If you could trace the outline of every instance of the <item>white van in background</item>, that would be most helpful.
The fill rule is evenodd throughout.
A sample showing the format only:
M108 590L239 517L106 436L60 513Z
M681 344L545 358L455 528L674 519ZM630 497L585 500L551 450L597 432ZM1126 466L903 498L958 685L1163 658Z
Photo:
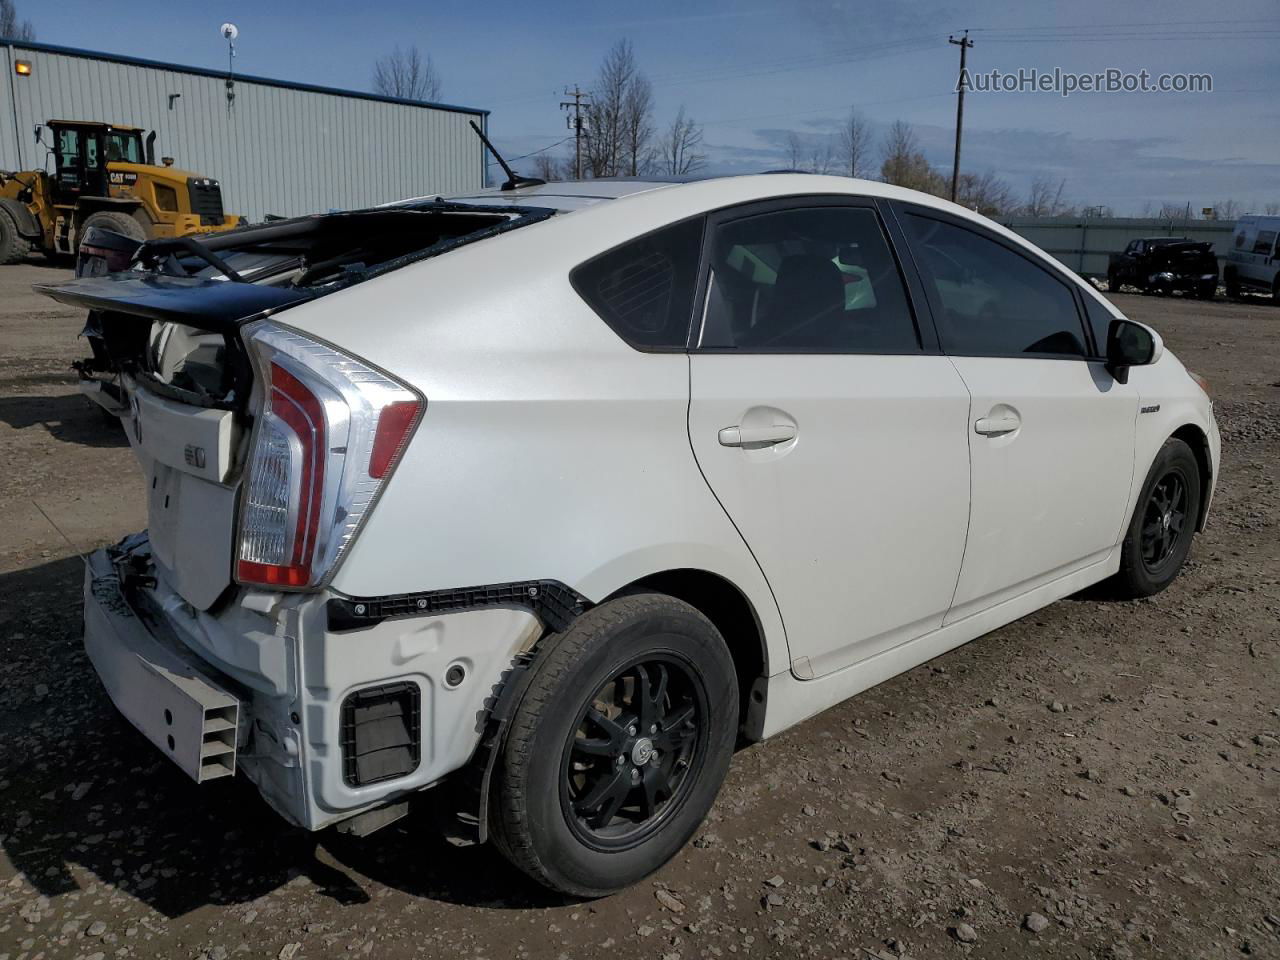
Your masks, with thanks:
M1280 216L1268 215L1248 215L1240 218L1237 222L1232 242L1227 252L1227 262L1222 270L1227 296L1234 299L1242 293L1250 291L1268 293L1280 304Z

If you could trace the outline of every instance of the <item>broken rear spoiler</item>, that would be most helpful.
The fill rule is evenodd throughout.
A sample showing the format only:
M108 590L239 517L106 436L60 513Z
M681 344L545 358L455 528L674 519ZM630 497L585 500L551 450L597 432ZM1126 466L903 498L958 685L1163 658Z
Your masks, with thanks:
M91 310L115 312L166 322L171 322L215 333L232 333L244 321L267 310L275 310L314 298L320 291L197 278L175 277L133 273L119 273L101 277L77 279L58 283L33 283L33 290L66 305Z

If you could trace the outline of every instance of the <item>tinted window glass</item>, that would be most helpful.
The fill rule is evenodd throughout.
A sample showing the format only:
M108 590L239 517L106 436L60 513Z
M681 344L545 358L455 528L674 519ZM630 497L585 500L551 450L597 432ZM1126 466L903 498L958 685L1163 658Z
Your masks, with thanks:
M912 214L905 218L918 263L938 308L936 318L945 351L963 355L1006 356L1025 354L1080 357L1086 353L1076 304L1068 286L1023 256L975 232L934 219Z
M1093 355L1105 358L1108 333L1113 316L1104 306L1098 303L1091 297L1087 295L1083 298L1086 306L1086 311L1096 347Z
M702 218L696 218L660 230L620 246L576 268L571 274L571 281L581 297L629 344L644 348L686 348L693 307L702 235Z
M711 285L699 345L708 348L790 352L917 352L920 346L898 269L875 212L869 208L825 206L763 214L726 223L714 229L711 259Z
M1258 254L1269 255L1277 235L1276 231L1259 230L1254 245L1253 252Z

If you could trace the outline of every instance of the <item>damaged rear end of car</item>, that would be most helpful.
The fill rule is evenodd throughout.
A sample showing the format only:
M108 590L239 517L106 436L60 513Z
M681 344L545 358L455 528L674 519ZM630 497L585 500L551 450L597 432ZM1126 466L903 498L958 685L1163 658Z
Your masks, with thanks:
M508 662L534 629L531 616L508 610L478 611L479 617L452 618L410 651L403 632L371 626L354 645L330 619L329 601L357 608L329 585L428 409L427 396L386 370L289 325L289 311L405 266L551 216L551 210L475 207L437 201L264 224L207 239L150 242L133 252L130 270L36 287L62 303L87 309L93 355L78 366L85 392L119 417L141 467L148 499L148 529L89 557L84 588L86 649L113 702L140 731L198 783L243 772L286 820L313 830L372 811L360 833L399 815L393 802L464 764L478 739L433 721L441 697L454 697L448 714L473 720L490 692L452 682L460 667L446 651L472 647L460 671ZM459 636L460 643L440 644L443 629Z

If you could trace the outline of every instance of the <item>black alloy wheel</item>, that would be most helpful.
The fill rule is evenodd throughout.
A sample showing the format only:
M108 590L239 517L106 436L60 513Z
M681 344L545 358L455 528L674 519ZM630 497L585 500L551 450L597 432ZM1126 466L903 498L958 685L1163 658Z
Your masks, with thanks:
M1182 439L1170 438L1164 444L1151 465L1122 542L1119 569L1110 584L1118 598L1134 599L1151 596L1165 589L1176 579L1190 551L1192 540L1199 521L1202 498L1208 492L1202 488L1202 468L1192 448Z
M622 849L640 843L658 829L681 804L705 744L706 695L681 662L673 658L648 658L628 665L600 686L582 711L562 757L561 801L569 826L582 842L597 849Z
M736 668L723 636L704 614L684 601L659 593L633 593L609 599L583 613L565 631L543 638L510 724L494 772L489 813L490 837L513 864L546 887L577 897L600 897L640 881L675 856L696 830L711 807L730 764L739 725L740 701Z
M1175 469L1161 477L1152 489L1145 505L1141 538L1141 554L1144 566L1152 573L1158 572L1174 553L1187 526L1187 506L1188 500L1187 485L1181 473Z

